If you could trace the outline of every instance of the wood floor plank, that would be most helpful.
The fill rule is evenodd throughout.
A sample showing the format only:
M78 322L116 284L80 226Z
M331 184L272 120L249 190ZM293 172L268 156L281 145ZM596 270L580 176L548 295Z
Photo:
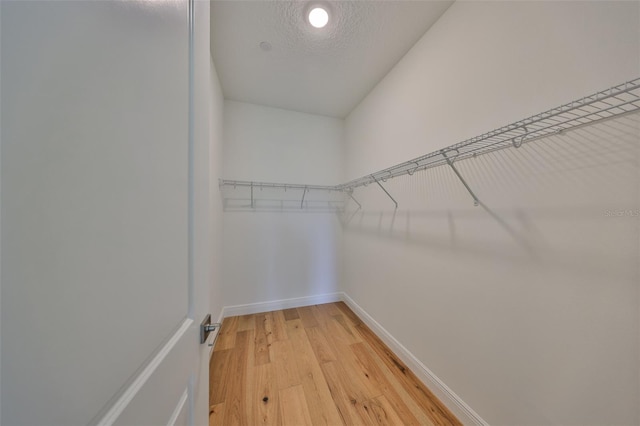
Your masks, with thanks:
M401 416L406 424L418 424L419 420L415 417L403 399L388 380L382 370L387 368L383 365L379 365L372 350L364 343L351 344L351 348L355 355L359 363L358 371L362 371L362 375L370 382L372 387L376 389L385 397L384 402L389 404L393 408L394 412Z
M246 341L247 348L246 349L247 354L245 384L245 405L247 412L247 424L252 425L255 423L253 404L255 403L256 399L254 395L254 388L253 384L256 371L255 354L256 340L255 338L256 330L247 330L244 332L248 333L248 337Z
M384 395L381 395L370 402L370 416L375 422L375 424L382 426L391 426L413 424L418 424L417 421L408 423L406 419L402 419Z
M265 314L255 314L255 347L254 351L255 361L255 365L262 365L270 362L270 346L267 325L268 320Z
M302 385L310 414L314 425L341 425L341 419L332 398L323 373L302 325L301 319L287 322L288 328L288 332L296 358L296 362L300 376Z
M253 337L253 331L249 330L245 330L237 333L235 343L236 343L232 356L232 362L230 363L229 382L227 386L227 394L225 400L224 426L228 426L245 425L250 424L246 401L249 390L247 384L247 372L250 344Z
M253 410L254 425L277 425L280 414L279 411L279 399L278 378L274 364L263 364L255 367L253 386L254 384L253 400L250 406Z
M320 327L312 327L310 328L304 328L312 348L314 352L319 363L323 363L337 360L336 357L323 331Z
M330 320L326 321L326 332L327 334L335 344L338 344L342 347L347 347L353 343L357 343L355 338L349 334L349 333L340 323L339 316L332 316Z
M340 301L335 303L336 308L341 311L344 315L346 315L352 324L352 325L356 326L362 323L362 320L349 308L345 302Z
M293 350L293 348L290 340L274 341L271 346L272 362L276 369L276 374L278 378L278 384L280 389L286 388L301 384L300 376L295 359L296 355Z
M340 325L344 330L347 337L351 343L358 343L362 341L361 336L357 332L352 324L352 321L345 315L337 315L333 317Z
M352 341L335 317L331 317L331 321L328 322L328 328L325 335L342 367L343 375L355 386L359 389L363 396L363 400L369 400L382 394L382 392L374 386L366 377L364 372L358 369L360 364L351 348Z
M209 425L212 426L221 426L223 425L225 409L225 402L210 406Z
M304 327L306 328L315 327L319 325L311 306L307 306L305 307L301 307L297 308L298 313Z
M374 351L371 356L379 367L381 372L398 395L402 401L408 408L413 416L418 420L417 424L424 425L432 425L434 424L429 415L424 411L407 391L405 385L399 381L394 372L388 368L388 367L379 357Z
M355 362L354 369L360 372L361 379L368 381L377 394L383 395L390 387L381 371L379 369L375 362L364 348L363 343L350 344L350 348L355 357Z
M283 425L308 426L313 426L313 424L309 410L307 406L303 387L302 385L298 385L292 387L280 390L279 394L280 398L280 410Z
M282 311L285 319L287 321L292 320L299 319L299 315L297 309L295 308L291 308L289 309L285 309Z
M232 349L226 349L228 350L214 351L210 360L210 370L209 374L210 392L209 405L212 406L224 402L228 389L229 384L232 379L229 375L231 361L234 350Z
M336 303L326 303L324 304L320 304L316 305L317 309L321 312L323 316L328 317L341 314L341 310L337 307Z
M223 320L219 334L218 334L214 350L215 351L230 349L234 347L235 343L236 334L238 325L238 317L228 317Z
M255 330L255 315L251 314L247 314L249 315L244 315L237 317L238 319L237 331Z
M315 318L317 322L319 327L325 327L326 325L326 321L330 320L330 316L325 315L323 311L319 309L318 305L312 305L314 306L309 306L310 310Z
M286 324L286 329L288 337L291 342L296 339L302 339L306 334L304 330L304 327L300 319L293 320L288 320Z
M267 329L270 334L271 338L270 343L273 342L280 341L288 339L286 332L285 321L283 311L276 311L265 314L267 319Z
M395 376L402 382L411 396L428 415L435 425L449 425L451 424L458 425L462 424L450 412L417 378L410 370L363 322L358 326L358 331L362 338L367 341L386 365L390 369L395 372Z
M337 362L329 362L322 365L322 370L330 390L331 395L340 415L342 420L345 425L368 425L372 423L366 404L367 399L361 391L359 386L355 385L348 377L341 364Z

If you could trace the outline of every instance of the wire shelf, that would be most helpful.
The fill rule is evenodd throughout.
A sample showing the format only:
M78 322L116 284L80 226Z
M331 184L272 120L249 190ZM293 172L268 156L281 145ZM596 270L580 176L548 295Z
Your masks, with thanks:
M640 78L639 78L541 113L447 147L337 186L336 188L350 191L355 188L407 174L411 175L417 171L447 164L447 157L451 162L484 154L513 146L517 148L524 144L548 136L565 132L570 130L639 111L640 107Z
M220 179L219 183L223 196L223 206L225 211L259 210L264 211L299 211L334 212L341 211L344 207L346 195L344 191L333 186L275 183L267 182L224 180Z
M335 191L340 192L343 190L335 186L312 185L300 184L295 184L277 183L253 181L247 181L231 180L219 179L219 187L231 187L235 188L239 187L252 188L259 190L264 189L269 189L298 190L321 190L331 192Z
M294 206L301 209L324 205L331 211L340 211L349 197L357 203L352 194L354 189L374 183L379 185L397 206L396 202L380 183L392 178L443 165L450 165L473 197L477 206L479 201L473 192L453 165L455 161L473 157L509 147L518 148L524 144L552 135L561 134L568 131L640 111L640 78L638 78L535 115L430 153L339 185L332 186L225 180L220 179L220 188L250 188L250 195L242 199L241 209L256 209L266 204L255 197L255 191L266 189L272 190L297 191L302 194L299 200L283 197L275 198L281 204L274 204L274 198L267 200L266 206L283 209L287 206ZM306 197L311 190L332 193L339 193L343 197L333 198L329 197L324 200L311 200ZM229 200L238 200L231 197L225 197L225 206Z

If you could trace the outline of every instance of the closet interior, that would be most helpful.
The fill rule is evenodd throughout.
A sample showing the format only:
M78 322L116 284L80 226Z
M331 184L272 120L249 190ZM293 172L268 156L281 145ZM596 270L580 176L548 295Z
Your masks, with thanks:
M556 2L453 2L403 57L350 110L332 115L227 95L222 110L222 171L216 177L222 217L222 296L228 316L343 301L381 338L464 424L624 424L640 422L640 262L639 203L640 51L638 3ZM328 48L333 40L295 32L294 38L251 57L252 63L287 63L286 51L308 42L310 48L338 56L343 44ZM214 40L211 50L223 92L230 75L227 64L215 60L224 43ZM597 389L618 389L604 397ZM291 34L285 22L279 34ZM253 82L268 86L269 79Z

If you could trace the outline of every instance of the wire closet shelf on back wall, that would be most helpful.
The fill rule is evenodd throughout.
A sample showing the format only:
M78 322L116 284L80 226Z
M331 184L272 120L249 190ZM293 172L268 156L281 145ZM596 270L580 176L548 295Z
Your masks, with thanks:
M454 162L511 147L518 148L524 144L552 135L557 134L640 111L640 77L582 98L458 143L339 185L332 186L227 180L221 179L219 183L223 196L225 210L304 210L338 212L343 211L347 202L352 201L361 207L353 195L354 189L371 184L377 184L395 204L397 209L397 203L381 184L392 178L443 165L450 165L477 205L479 201L467 183L454 166Z

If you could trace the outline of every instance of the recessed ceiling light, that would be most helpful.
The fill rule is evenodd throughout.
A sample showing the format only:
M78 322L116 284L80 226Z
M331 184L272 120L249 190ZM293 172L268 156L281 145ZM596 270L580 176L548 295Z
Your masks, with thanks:
M309 22L313 27L318 28L322 28L327 25L329 17L328 12L324 9L320 7L315 7L310 11L308 16Z

